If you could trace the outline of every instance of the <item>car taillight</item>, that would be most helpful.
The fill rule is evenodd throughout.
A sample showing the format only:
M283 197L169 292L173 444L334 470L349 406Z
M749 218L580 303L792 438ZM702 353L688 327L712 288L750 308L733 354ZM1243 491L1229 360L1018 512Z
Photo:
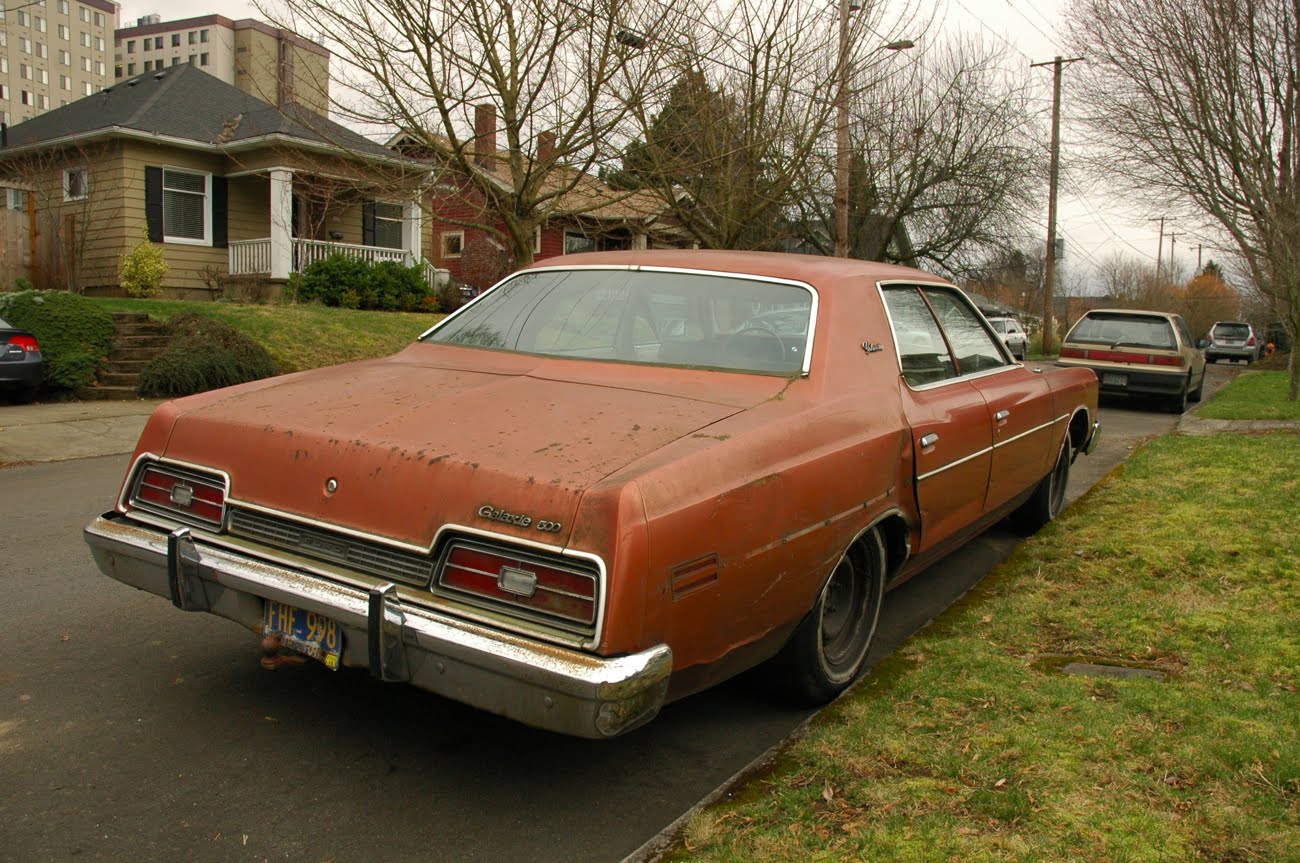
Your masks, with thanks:
M1079 348L1063 347L1060 352L1059 356L1062 358L1085 358L1085 351Z
M1153 365L1172 366L1184 366L1184 358L1180 355L1150 355L1147 362Z
M1246 345L1248 347L1255 347L1256 343L1255 337L1252 335L1247 338Z
M492 606L505 607L570 628L575 624L588 632L596 621L598 577L595 573L577 563L465 540L455 540L444 552L438 568L437 586L465 597L487 602Z
M27 335L14 335L9 338L8 343L14 346L20 347L27 352L39 352L39 346L37 341L33 336Z
M205 527L221 527L224 519L226 491L225 481L220 476L210 476L165 464L149 463L141 469L133 485L129 502L133 506L167 515Z

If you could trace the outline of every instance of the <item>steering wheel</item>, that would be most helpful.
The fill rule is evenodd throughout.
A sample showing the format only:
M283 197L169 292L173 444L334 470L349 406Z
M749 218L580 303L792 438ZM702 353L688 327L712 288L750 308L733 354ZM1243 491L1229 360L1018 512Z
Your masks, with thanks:
M760 363L765 367L769 366L779 368L787 364L790 356L787 345L779 334L769 326L761 323L747 323L728 337L724 353L728 358L741 363L751 362Z

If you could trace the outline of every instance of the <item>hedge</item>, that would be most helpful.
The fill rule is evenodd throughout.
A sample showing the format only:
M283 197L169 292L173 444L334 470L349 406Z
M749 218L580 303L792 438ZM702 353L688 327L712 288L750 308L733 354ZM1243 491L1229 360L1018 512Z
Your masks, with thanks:
M335 254L307 266L294 282L294 296L300 302L320 302L327 306L369 310L437 312L439 307L438 298L424 278L421 265L405 266L393 261L385 261L373 264L341 254Z
M90 299L69 292L25 290L13 293L0 293L0 317L13 326L30 331L36 338L40 346L44 367L44 385L52 392L71 391L93 383L97 373L106 363L111 344L113 329L113 316Z
M278 370L270 355L261 345L222 321L195 314L183 314L170 319L166 325L169 341L168 348L141 371L140 394L147 397L177 397L260 379L277 374Z

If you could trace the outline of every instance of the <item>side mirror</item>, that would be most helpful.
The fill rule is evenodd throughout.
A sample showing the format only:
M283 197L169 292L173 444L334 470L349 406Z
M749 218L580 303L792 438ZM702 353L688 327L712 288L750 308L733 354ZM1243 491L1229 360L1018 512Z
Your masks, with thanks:
M1210 340L1205 338L1201 338L1197 343L1197 348L1203 350L1210 346Z

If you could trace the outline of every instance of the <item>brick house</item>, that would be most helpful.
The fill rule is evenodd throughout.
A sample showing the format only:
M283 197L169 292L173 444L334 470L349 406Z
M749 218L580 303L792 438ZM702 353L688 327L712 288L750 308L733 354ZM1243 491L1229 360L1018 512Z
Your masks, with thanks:
M691 242L671 218L666 202L652 192L619 190L591 175L558 165L545 179L543 188L560 189L572 183L573 187L555 199L551 217L535 233L533 249L536 260L578 252L603 250L689 247ZM469 181L444 175L426 193L425 255L435 267L448 270L454 278L479 289L488 287L517 267L506 247L492 233L471 223L485 221L484 197ZM499 178L503 188L510 188L509 161L506 152L496 149L496 109L489 104L475 106L475 138L471 146L475 162ZM389 143L404 154L428 159L432 158L400 134ZM539 134L537 161L549 160L555 141L554 133Z

